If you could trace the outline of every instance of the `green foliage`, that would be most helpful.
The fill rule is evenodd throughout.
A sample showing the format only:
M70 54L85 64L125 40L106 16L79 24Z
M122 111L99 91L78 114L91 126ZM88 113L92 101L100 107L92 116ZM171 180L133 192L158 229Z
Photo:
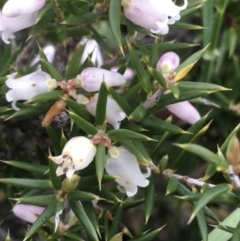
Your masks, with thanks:
M180 12L181 20L175 21L176 16L170 16L163 11L159 14L175 24L169 24L170 31L167 35L156 34L154 28L146 29L130 20L125 11L131 11L131 1L119 0L49 0L38 12L36 24L28 30L21 31L10 44L1 43L0 58L0 190L1 212L6 209L0 217L0 239L9 240L57 240L122 241L178 240L180 236L187 241L195 239L206 241L216 241L239 240L240 167L239 122L240 107L239 80L240 72L239 47L239 1L188 0L188 7ZM36 218L24 232L21 225L15 228L10 208L14 210L19 205L30 205L42 207L42 213L31 213ZM41 69L57 81L51 87L47 79L42 82L37 78L27 82L25 76ZM159 59L167 51L175 51L181 58L178 66L172 67L174 60L168 59L160 66ZM66 147L70 140L79 136L87 138L90 144L83 147L76 142ZM144 17L140 9L135 16L147 25L149 9L144 9ZM56 51L52 61L44 48L45 44L52 44ZM9 84L9 75L14 72L25 81L12 79L13 85ZM185 110L181 105L189 101L196 106L199 116L190 104ZM91 111L95 93L99 93L95 111ZM163 28L167 24L158 19L155 27ZM125 83L118 86L115 70ZM117 107L108 106L108 97L113 99ZM11 233L2 239L2 229L7 235L7 228ZM35 65L30 64L35 56L39 59ZM108 74L100 74L103 69L113 71ZM170 104L177 108L170 115ZM186 1L174 1L179 7ZM120 128L114 129L113 122L119 124ZM84 70L89 67L90 72L84 76ZM0 0L1 7L7 2ZM125 77L131 71L131 78ZM93 68L98 68L92 75ZM102 79L96 84L100 75ZM147 1L146 8L151 5ZM150 18L154 21L154 13ZM0 34L4 38L2 28Z

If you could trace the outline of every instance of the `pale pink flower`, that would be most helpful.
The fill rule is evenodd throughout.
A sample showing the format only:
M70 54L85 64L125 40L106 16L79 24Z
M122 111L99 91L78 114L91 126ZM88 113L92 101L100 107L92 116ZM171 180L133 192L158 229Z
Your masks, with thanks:
M122 75L116 72L111 71L95 67L88 67L83 70L81 74L76 77L76 80L80 87L81 87L86 91L90 92L99 91L102 81L104 80L107 86L111 87L115 86L119 86L124 84L127 82L126 78Z
M39 215L44 211L44 207L41 207L32 205L20 204L16 204L13 209L13 213L18 217L23 220L30 223L34 223Z
M199 113L195 107L190 103L187 101L182 101L184 102L180 102L166 106L167 109L176 116L182 120L190 124L194 124L196 122L201 119L201 117Z

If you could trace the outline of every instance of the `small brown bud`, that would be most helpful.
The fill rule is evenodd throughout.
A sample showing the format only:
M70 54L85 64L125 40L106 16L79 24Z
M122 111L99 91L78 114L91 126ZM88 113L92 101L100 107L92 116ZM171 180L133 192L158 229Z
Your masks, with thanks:
M64 110L66 108L66 104L63 100L59 100L55 102L48 111L45 116L42 122L42 127L45 127L51 123L54 117L59 115L63 109Z

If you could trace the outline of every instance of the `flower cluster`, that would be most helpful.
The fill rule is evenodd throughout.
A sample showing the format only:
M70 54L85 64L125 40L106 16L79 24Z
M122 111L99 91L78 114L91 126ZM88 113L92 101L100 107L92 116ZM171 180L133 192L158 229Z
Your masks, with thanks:
M188 2L187 0L184 0L184 4L180 7L175 5L172 0L166 0L162 1L156 0L121 0L126 18L135 24L149 30L153 33L164 35L169 32L169 25L173 24L180 19L180 11L186 9Z
M118 147L114 146L109 148L108 156L107 154L106 158L106 162L105 167L107 173L112 176L116 177L116 182L120 185L119 190L125 193L129 196L134 196L137 192L137 186L145 187L150 183L146 178L150 176L151 172L149 167L147 167L147 173L143 174L140 170L140 168L136 157L122 146ZM75 137L69 140L64 147L61 156L55 156L50 155L49 159L55 162L58 166L56 171L56 175L59 176L65 174L68 179L74 179L74 173L79 170L86 168L93 160L96 153L96 148L92 140L82 136L78 136L80 137Z
M11 39L15 38L14 33L23 29L27 28L36 24L38 11L40 9L45 5L45 0L25 0L23 5L22 1L16 0L8 0L3 7L2 12L0 12L0 32L2 39L6 44L10 43L9 39Z

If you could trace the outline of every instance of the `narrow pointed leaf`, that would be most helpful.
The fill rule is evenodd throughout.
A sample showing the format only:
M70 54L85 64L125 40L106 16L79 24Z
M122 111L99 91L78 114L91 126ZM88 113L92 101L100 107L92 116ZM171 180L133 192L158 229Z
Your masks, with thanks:
M54 204L49 205L46 209L45 209L41 215L39 215L37 219L34 223L30 228L27 233L24 240L25 241L33 235L39 228L43 226L43 224L49 220L54 214L55 213L55 209L56 205Z
M110 0L109 9L109 21L113 35L121 51L122 52L123 52L121 40L121 28L120 24L121 16L121 5L120 1Z
M83 106L79 104L75 101L71 99L65 99L64 97L64 101L65 101L72 112L81 117L87 121L91 123L95 122L94 121L94 118Z
M111 130L107 132L108 137L112 140L129 140L127 139L136 140L144 140L149 141L154 139L149 138L149 137L144 135L130 130L124 129L118 129L116 130Z
M216 227L213 231L212 230L208 236L208 241L217 241L215 240L222 241L228 241L232 236L232 234L225 231L220 230L217 228ZM220 223L225 226L230 226L234 228L236 227L240 220L240 208L237 208Z
M208 239L208 231L206 222L204 213L203 209L202 211L201 209L197 215L197 220L201 235L203 241L207 241Z
M209 114L210 113L208 113L190 127L187 131L191 133L196 134L200 131L204 124ZM168 153L170 161L171 162L175 161L178 157L181 154L182 150L173 145L172 145L169 150ZM188 143L192 140L193 136L194 135L182 135L174 142L179 144L184 143Z
M80 62L84 49L85 46L83 45L79 47L72 57L72 58L69 63L68 66L65 77L67 81L68 80L72 78L75 78L79 72L80 64Z
M70 111L69 112L69 113L71 117L78 127L84 131L88 134L94 135L98 133L98 132L97 128L87 121L81 117Z
M82 177L79 182L78 187L78 189L84 190L88 190L90 186L91 187L96 186L97 188L98 184L98 181L96 175L91 175L93 176ZM102 183L107 183L115 180L116 178L109 175L104 175L102 179Z
M132 120L139 121L145 117L146 113L146 108L141 104L129 115L129 119Z
M114 217L112 224L109 231L109 238L112 238L115 234L119 233L120 229L120 226L122 218L123 211L121 202L118 206L116 211Z
M124 112L128 115L132 112L132 107L129 103L129 102L125 100L122 96L123 95L121 95L114 90L113 88L109 88L108 90L110 94L111 94L113 98L118 104Z
M46 189L46 190L54 188L50 180L27 179L19 178L2 178L1 180L0 178L0 183L2 183L13 186L20 187L35 189Z
M174 177L174 176L170 178L168 182L168 184L166 190L166 195L173 193L176 191L177 191L179 183L179 182L176 177Z
M33 205L42 206L51 205L49 204L55 203L57 202L57 198L55 194L48 194L46 195L42 195L32 196L22 197L15 199L16 201L20 203Z
M172 92L174 97L177 99L179 98L180 92L177 86L178 85L175 85L170 83L169 82L168 87L171 91Z
M63 94L63 90L52 90L52 91L40 94L35 96L26 102L27 103L31 103L43 101L54 100L58 100Z
M226 88L222 86L210 83L199 82L184 81L176 83L176 85L179 89L181 91L195 90L216 91L227 91L232 90L227 88Z
M156 237L163 227L162 228L156 229L144 234L134 237L128 241L150 241L154 240L155 236Z
M55 130L49 125L47 125L46 128L48 135L53 145L55 150L55 154L58 155L60 155L62 151L60 146L61 134L62 133L58 132Z
M101 237L101 236L98 223L98 219L95 208L92 202L82 201L84 202L81 202L84 209L86 213L94 227L98 235Z
M152 92L152 86L147 73L143 67L143 66L140 61L140 60L137 55L134 49L128 44L130 54L132 62L137 73L138 78L142 87L147 94L151 94Z
M193 144L174 144L179 147L196 155L197 155L209 163L210 163L214 164L217 168L217 170L226 170L228 169L228 165L221 160L217 155L205 148L199 145Z
M17 168L25 170L32 172L38 172L42 174L44 174L48 169L48 167L46 166L40 165L29 163L17 161L1 161L4 162L6 164L10 165Z
M206 192L205 191L199 200L198 200L194 209L193 213L190 218L188 222L189 224L204 206L205 207L213 198L215 198L221 194L225 193L230 190L230 188L229 184L220 184L216 186L208 189Z
M167 84L165 79L160 72L155 69L156 68L148 67L148 69L153 78L159 83L159 85L165 88L167 87Z
M194 64L201 58L208 47L209 46L208 44L205 48L200 50L193 54L184 61L177 67L176 71L177 73L184 68L192 64Z
M97 147L97 153L96 151L95 161L96 173L99 184L99 188L101 191L101 181L104 174L105 163L106 161L106 150L105 146L104 146L101 144L100 143Z
M58 81L63 80L63 78L56 68L51 64L47 61L41 58L40 60L41 64L47 71L52 77L53 78L57 80Z
M182 129L181 128L171 124L171 123L165 121L155 117L151 116L146 116L148 117L144 117L140 122L144 128L145 128L149 130L154 132L154 134L161 134L167 131L172 134L181 134L186 133L187 135L187 132Z
M104 123L106 119L106 115L107 101L108 94L107 87L105 81L103 81L100 88L99 95L96 108L96 113L95 120L96 126L100 126L99 127L103 126Z
M184 150L177 156L177 157L174 161L174 163L172 169L174 170L178 170L184 163L189 155L189 153ZM188 142L191 143L195 141L201 136L205 134L209 128L209 127L211 123L211 122L209 123L205 126L197 133L195 135L191 135L192 139Z
M100 197L96 195L89 192L80 191L76 190L77 191L74 191L70 193L68 193L67 198L69 200L87 201L90 201L102 199Z
M145 200L144 204L145 210L144 208L145 212L145 224L147 223L150 216L152 212L154 206L155 192L154 180L152 174L148 179L150 180L149 184L145 189Z
M96 232L94 226L87 215L83 207L76 201L69 201L69 204L70 206L77 218L81 223L84 227L89 237L94 241L98 241L99 240Z

